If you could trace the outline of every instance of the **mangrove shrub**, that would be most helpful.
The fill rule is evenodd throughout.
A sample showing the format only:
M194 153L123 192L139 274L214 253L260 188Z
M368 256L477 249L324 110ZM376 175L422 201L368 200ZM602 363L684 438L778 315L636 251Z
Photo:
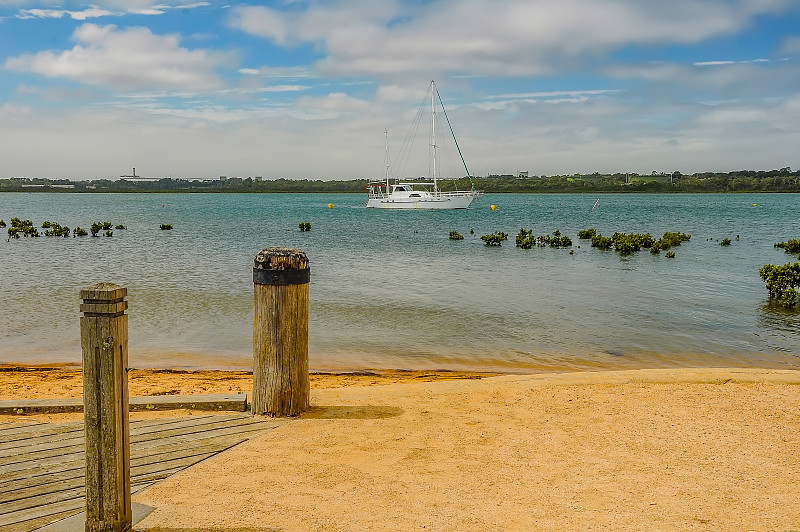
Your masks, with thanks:
M800 239L791 239L786 242L775 243L773 247L782 248L787 253L800 253Z
M763 266L759 271L760 276L766 284L770 299L774 299L782 306L789 308L794 306L797 301L797 292L795 288L800 286L800 263L796 262L794 264L790 263L780 266L769 264Z
M507 233L501 232L496 232L491 234L480 236L487 246L500 246L502 241L507 239L508 236Z

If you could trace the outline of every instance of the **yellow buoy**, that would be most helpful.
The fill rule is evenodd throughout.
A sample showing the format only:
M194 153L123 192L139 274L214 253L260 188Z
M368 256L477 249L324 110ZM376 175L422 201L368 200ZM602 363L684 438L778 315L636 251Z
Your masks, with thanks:
M756 205L756 203L751 204L755 207Z
M329 203L328 206L329 209L332 209L333 208L333 204L331 203Z
M492 211L495 211L496 209L496 207L493 203L490 208L491 208Z

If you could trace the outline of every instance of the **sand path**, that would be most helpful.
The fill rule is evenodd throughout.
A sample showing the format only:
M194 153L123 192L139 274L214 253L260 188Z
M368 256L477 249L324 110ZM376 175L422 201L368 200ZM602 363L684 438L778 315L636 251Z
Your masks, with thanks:
M373 530L778 530L800 530L800 371L679 369L494 377L483 379L313 390L311 412L174 476L133 498L156 508L135 530L216 529L342 531Z

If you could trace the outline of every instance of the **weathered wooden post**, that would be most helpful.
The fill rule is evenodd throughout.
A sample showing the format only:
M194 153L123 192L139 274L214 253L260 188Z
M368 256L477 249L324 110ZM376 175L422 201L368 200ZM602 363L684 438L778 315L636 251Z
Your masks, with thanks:
M275 416L296 416L309 407L310 387L308 357L308 331L310 270L307 255L299 249L270 247L259 252L255 258L253 272L254 287L253 378L252 413Z
M114 531L130 531L132 522L131 504L128 382L127 378L128 336L126 288L110 283L98 283L80 291L82 316L80 320L83 364L84 404L86 463L86 532Z

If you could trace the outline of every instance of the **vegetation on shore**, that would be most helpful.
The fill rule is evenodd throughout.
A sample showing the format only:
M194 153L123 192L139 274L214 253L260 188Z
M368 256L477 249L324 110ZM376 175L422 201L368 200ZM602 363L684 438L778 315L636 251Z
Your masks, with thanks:
M488 193L541 193L678 192L800 192L800 172L787 167L768 171L743 170L728 172L702 172L691 174L655 172L649 174L627 173L603 174L599 173L545 176L509 175L490 174L485 177L472 177L476 187ZM18 178L0 179L0 191L49 192L199 192L332 193L363 193L368 180L275 179L221 177L217 179L192 179L166 178L143 181L99 179L85 181L41 178ZM441 190L470 189L472 184L466 176L459 179L440 181Z

